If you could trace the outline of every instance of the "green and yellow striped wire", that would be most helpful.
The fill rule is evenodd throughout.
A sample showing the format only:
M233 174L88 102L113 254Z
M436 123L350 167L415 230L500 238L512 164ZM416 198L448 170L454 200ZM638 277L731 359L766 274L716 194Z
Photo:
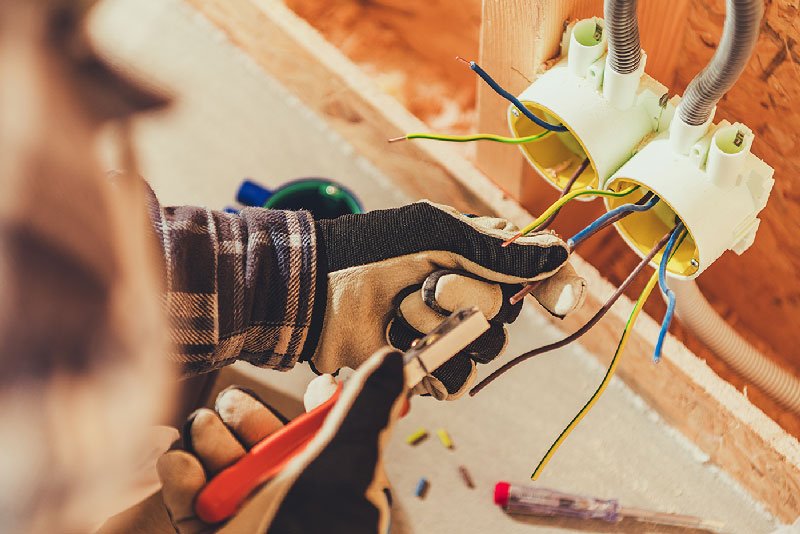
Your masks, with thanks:
M572 431L592 408L606 389L616 371L621 356L624 351L637 319L651 293L658 283L659 271L655 270L639 297L627 321L617 348L609 366L599 386L590 398L553 443L538 464L531 476L531 480L536 480L555 453ZM677 245L673 251L672 256L688 234L685 230L680 237Z
M552 132L546 131L541 133L524 137L508 137L492 134L454 135L437 134L416 132L407 134L401 137L390 139L389 142L393 142L402 140L423 139L462 143L484 140L508 144L523 144L532 142L544 138Z
M619 191L606 190L590 188L573 190L560 198L531 223L522 229L516 237L525 235L533 231L551 216L562 208L566 204L577 197L587 195L611 197L618 198L626 196L635 191L640 186L633 186Z

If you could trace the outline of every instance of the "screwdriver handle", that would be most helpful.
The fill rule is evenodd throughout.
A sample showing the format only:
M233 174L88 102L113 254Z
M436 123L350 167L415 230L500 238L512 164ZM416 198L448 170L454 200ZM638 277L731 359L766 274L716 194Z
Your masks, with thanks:
M597 519L609 522L616 522L621 519L619 502L615 499L601 499L564 493L549 489L529 486L512 485L506 482L498 482L495 488L495 502L511 514L529 515L553 517L557 516L584 519Z

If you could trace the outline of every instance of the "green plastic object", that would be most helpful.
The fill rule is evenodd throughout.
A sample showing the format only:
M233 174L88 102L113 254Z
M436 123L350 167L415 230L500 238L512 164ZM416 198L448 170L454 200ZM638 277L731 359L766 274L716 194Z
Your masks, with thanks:
M347 188L331 180L323 178L305 178L289 182L271 191L258 184L249 180L245 180L240 187L237 198L242 204L260 206L272 209L297 210L307 210L311 212L315 219L329 219L348 214L363 213L363 208L357 197Z

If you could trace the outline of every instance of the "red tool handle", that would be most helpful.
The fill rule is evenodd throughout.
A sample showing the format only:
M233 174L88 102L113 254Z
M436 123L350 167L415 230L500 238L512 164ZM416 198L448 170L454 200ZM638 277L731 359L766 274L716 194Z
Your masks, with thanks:
M332 397L311 411L296 418L279 430L265 438L257 444L241 459L215 476L198 495L195 504L195 509L199 518L207 523L219 523L231 517L255 489L278 474L294 456L303 451L319 430L328 414L339 398L342 388L341 382Z

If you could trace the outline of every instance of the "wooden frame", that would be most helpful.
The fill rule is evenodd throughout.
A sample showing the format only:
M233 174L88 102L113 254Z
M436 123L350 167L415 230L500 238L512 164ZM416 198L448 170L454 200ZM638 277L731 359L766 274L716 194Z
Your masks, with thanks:
M356 150L389 176L410 195L449 203L466 212L499 214L519 224L530 222L532 216L511 199L473 165L446 146L434 144L399 143L389 148L384 139L405 132L423 129L423 125L398 103L378 90L372 81L325 39L278 0L185 0L220 28L255 64L290 90L352 144ZM800 514L800 444L674 338L667 339L662 363L656 367L645 358L628 357L621 362L620 375L673 425L709 455L709 461L724 469L781 520L792 521ZM611 355L633 303L624 296L601 323L581 340L594 355ZM583 309L559 325L569 332L586 320L614 289L592 266L574 256L573 265L587 279L591 293ZM659 326L648 316L642 316L629 343L631 354L651 353ZM563 11L543 11L538 20L560 27ZM521 6L531 2L505 2Z

